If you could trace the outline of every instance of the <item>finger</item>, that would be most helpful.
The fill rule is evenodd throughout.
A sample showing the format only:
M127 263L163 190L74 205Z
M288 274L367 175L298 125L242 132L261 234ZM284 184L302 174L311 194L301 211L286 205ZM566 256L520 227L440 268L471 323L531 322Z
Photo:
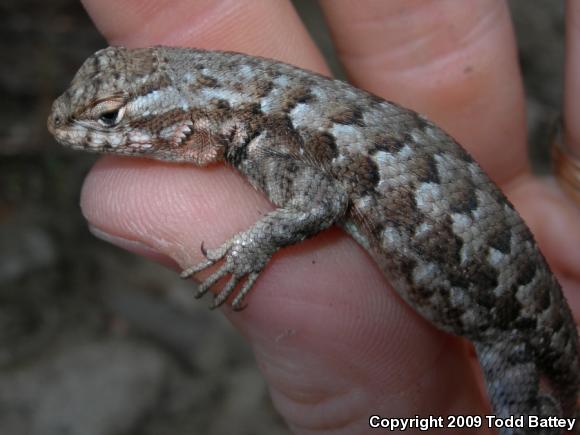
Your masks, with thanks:
M512 27L506 2L491 0L477 0L468 2L416 0L393 0L385 2L370 0L324 0L322 4L342 62L354 83L388 99L396 101L427 115L451 133L469 150L496 182L505 183L528 169L525 131L524 102Z
M197 48L230 50L277 59L306 68L324 73L328 71L322 58L290 3L286 1L263 2L218 0L200 0L193 2L185 0L128 0L121 2L110 0L99 1L93 0L81 0L99 29L111 45L143 46L160 45L193 46Z
M257 283L249 301L250 308L231 317L252 341L262 369L269 381L279 409L298 432L329 426L367 428L366 411L371 409L386 413L396 409L401 414L410 414L423 409L442 414L483 410L478 389L458 383L449 387L449 381L454 375L468 380L472 373L465 361L463 344L436 331L419 318L390 291L374 265L354 242L335 231L281 252ZM201 169L130 159L107 158L100 161L89 176L83 189L82 206L87 219L102 232L115 237L116 243L163 254L174 259L183 266L194 264L201 259L199 247L202 240L209 247L216 247L235 233L248 227L271 208L270 204L228 169L221 167ZM176 44L240 50L285 60L320 71L324 68L318 55L310 51L311 43L304 43L303 29L284 2L223 2L235 8L241 3L237 18L215 28L206 23L220 20L225 11L211 3L190 16L173 1L170 8L150 11L151 2L128 2L114 6L108 1L87 3L102 29L118 43L126 45ZM256 27L261 29L259 37L275 47L262 47L251 38L226 44L235 35ZM120 29L113 33L107 8L120 8L116 24ZM453 401L433 400L445 386ZM266 21L272 22L264 29L260 24ZM152 24L147 21L148 13L152 15ZM346 399L360 397L352 403ZM403 392L406 400L399 400Z

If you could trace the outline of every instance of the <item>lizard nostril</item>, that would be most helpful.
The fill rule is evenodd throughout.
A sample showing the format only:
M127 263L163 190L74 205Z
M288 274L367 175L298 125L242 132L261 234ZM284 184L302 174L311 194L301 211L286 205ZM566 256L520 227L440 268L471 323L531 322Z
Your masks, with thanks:
M63 126L63 118L57 114L54 113L54 112L49 115L48 119L47 126L49 130L52 134L55 134L55 130Z

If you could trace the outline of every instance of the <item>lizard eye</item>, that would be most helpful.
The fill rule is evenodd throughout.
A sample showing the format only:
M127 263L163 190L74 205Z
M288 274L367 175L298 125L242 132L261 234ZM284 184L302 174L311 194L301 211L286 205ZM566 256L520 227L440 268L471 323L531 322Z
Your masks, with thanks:
M121 116L120 117L121 111L119 110L112 110L114 111L105 112L100 115L98 120L100 124L106 127L111 127L117 124L120 120Z
M120 99L110 99L106 100L103 100L95 104L92 108L90 112L93 118L97 120L99 124L105 127L113 127L121 121L125 113L125 102Z

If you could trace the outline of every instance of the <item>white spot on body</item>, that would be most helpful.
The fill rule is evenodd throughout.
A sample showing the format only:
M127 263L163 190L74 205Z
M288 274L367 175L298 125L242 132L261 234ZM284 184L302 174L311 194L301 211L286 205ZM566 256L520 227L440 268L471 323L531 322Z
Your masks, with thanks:
M451 216L451 220L453 223L453 232L461 237L464 243L469 243L471 240L471 229L474 223L472 218L468 215L461 213L452 213Z
M412 149L408 145L404 145L395 155L386 151L379 150L374 156L375 161L381 166L383 165L392 166L402 166L400 162L409 160L414 154Z
M142 131L133 131L129 132L128 137L129 142L137 144L141 144L150 141L151 137L150 135Z
M507 267L506 261L509 257L507 255L496 249L490 247L489 249L488 260L489 264L496 268L496 269L501 270Z
M200 90L199 96L201 97L199 102L202 103L209 101L213 99L223 100L227 101L229 105L233 107L238 106L248 100L248 96L242 93L234 91L229 89L217 88L211 88L205 87Z
M261 132L259 135L250 142L247 149L249 153L253 153L258 152L259 149L266 136L265 132Z
M164 128L159 132L159 136L161 139L168 140L173 136L175 130L175 126L174 125L170 125L170 126Z
M321 100L317 97L316 102L300 103L295 106L289 114L292 124L296 128L306 128L319 131L324 131L328 128L329 122L325 117L320 114L324 112L325 100Z
M142 112L161 99L161 90L155 90L145 95L138 97L130 105L142 110L140 111Z
M539 285L542 278L546 278L546 272L537 270L532 280L527 284L519 287L516 293L516 299L521 303L522 307L522 313L530 312L530 308L533 309L535 304L530 304L530 301L536 301L540 299L539 294L537 293L544 291L543 286ZM534 315L533 311L532 313L527 313Z
M432 226L431 224L427 222L422 222L417 228L415 233L415 237L419 237L428 232L431 230Z
M192 121L188 120L181 124L171 125L161 130L158 137L164 140L169 141L176 145L180 144L183 139L191 132Z
M267 114L271 113L275 113L281 110L281 104L283 97L284 90L279 88L274 87L267 97L263 98L260 102L260 108L263 113Z
M373 202L370 197L366 196L362 196L364 197L359 197L354 200L354 204L357 209L364 212L368 212L372 208Z
M93 134L88 142L88 145L92 147L100 147L104 144L106 143L106 137L100 134Z
M366 152L366 143L364 134L359 127L348 125L336 124L330 129L330 133L336 138L336 143L339 148L348 148L352 154L360 153L364 155Z
M380 173L379 189L387 190L391 188L402 186L409 186L415 176L408 171L407 161L414 157L414 152L412 148L405 144L395 155L385 151L379 151L373 156L373 160L377 163Z
M386 227L382 233L382 237L383 247L387 250L391 249L394 247L406 246L407 245L406 241L402 240L400 232L396 229L392 227Z
M189 104L184 93L178 91L178 89L171 87L161 89L153 91L145 95L138 97L127 105L127 109L130 113L142 116L143 112L147 112L152 115L163 113L178 107L184 110L189 110Z
M124 138L125 137L121 134L111 134L109 137L109 144L114 148L115 148L123 144Z
M415 197L418 209L429 216L436 221L441 219L448 214L449 205L441 190L440 184L430 183L423 183L418 186L415 193Z
M460 237L463 241L463 245L460 251L461 263L463 264L476 256L479 248L483 242L473 231L475 223L471 216L459 213L455 213L451 215L453 233Z
M209 119L205 118L199 118L201 119L196 119L193 125L196 130L210 130L211 128L211 123Z
M310 127L312 121L316 119L318 112L313 105L303 104L297 104L290 113L290 117L294 126L299 127L305 125L309 125Z
M256 75L255 74L254 68L249 66L250 65L243 64L238 68L237 73L247 79L252 78Z
M437 279L441 277L441 273L440 268L436 265L432 263L418 263L413 272L413 279L415 283L422 285L432 284Z
M289 79L287 75L282 74L282 75L277 76L273 81L275 89L276 88L284 88L288 87L289 83Z
M465 289L460 288L456 287L451 287L449 290L449 298L452 306L465 309L465 308L473 306L473 303L471 299L467 293L466 295Z

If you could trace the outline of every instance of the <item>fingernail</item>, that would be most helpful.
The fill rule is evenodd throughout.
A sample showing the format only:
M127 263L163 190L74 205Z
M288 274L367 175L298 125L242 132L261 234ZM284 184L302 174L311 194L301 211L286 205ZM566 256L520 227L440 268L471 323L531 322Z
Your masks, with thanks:
M139 241L127 239L108 233L94 226L89 225L89 231L96 237L107 242L131 252L153 258L166 258L166 256L161 254L153 248Z

